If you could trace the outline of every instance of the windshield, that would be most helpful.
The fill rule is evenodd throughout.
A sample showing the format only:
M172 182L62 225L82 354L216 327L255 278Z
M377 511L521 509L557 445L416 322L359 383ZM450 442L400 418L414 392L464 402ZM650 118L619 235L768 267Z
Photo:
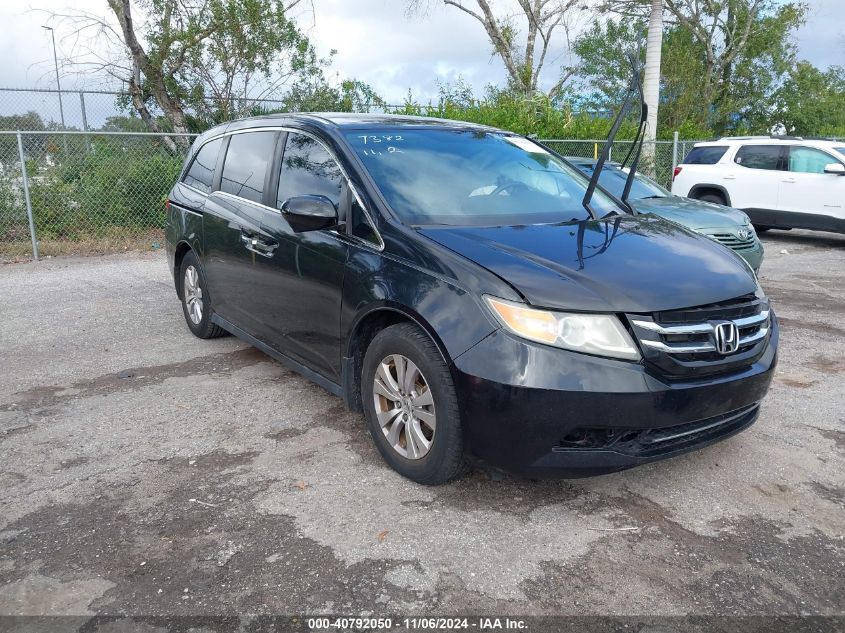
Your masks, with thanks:
M842 147L834 147L834 150L843 155L845 155L845 146L840 146Z
M628 199L633 200L656 197L668 197L673 194L648 178L637 173L634 177ZM627 178L628 173L616 167L605 165L599 178L599 184L616 197L621 198ZM593 165L584 165L585 173L591 174L593 170Z
M494 224L531 224L566 222L590 217L581 204L588 184L583 175L538 145L525 138L472 130L381 128L346 132L346 138L358 155L392 209L403 222L414 225L440 224L458 226ZM620 212L619 207L607 196L597 192L592 203L600 216Z

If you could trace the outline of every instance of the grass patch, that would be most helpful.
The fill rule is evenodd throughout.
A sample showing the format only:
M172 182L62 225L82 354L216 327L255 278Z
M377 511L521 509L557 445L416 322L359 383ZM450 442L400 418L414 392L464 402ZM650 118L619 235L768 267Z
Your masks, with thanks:
M108 231L96 236L80 236L73 239L43 239L38 242L40 258L76 255L81 256L90 256L135 251L149 251L164 247L164 232L160 229L141 230L121 227L110 227ZM32 259L32 251L30 239L0 242L0 262L5 263L28 261Z

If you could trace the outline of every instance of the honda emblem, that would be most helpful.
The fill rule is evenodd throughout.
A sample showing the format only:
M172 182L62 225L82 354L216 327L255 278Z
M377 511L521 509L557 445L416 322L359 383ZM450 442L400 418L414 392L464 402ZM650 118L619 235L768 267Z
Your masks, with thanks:
M727 355L736 352L739 346L739 331L736 323L730 321L717 323L714 328L716 351L722 355Z

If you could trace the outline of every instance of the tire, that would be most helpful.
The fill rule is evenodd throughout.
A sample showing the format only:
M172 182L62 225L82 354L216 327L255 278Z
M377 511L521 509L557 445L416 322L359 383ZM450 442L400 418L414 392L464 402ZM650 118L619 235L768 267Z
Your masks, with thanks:
M179 273L179 287L183 312L187 324L192 333L199 338L204 339L216 338L225 335L227 332L212 322L211 317L213 313L206 281L198 259L193 251L188 251L181 262Z
M769 231L772 227L768 226L764 226L758 225L754 224L756 225L753 225L755 230L757 234L763 233Z
M726 202L723 196L719 194L711 193L707 193L697 197L698 200L719 204L725 206Z
M376 335L366 351L363 363L361 391L366 421L374 441L384 460L401 475L420 484L435 485L446 483L464 474L467 468L463 452L461 424L456 393L450 372L433 340L413 324L397 324L384 329ZM400 369L399 364L411 371L414 378L411 386L399 386ZM415 373L408 361L417 368Z

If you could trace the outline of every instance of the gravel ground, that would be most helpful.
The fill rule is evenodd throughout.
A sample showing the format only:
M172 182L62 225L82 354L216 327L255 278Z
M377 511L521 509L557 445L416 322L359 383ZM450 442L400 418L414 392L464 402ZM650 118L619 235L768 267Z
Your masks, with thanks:
M341 401L231 337L209 341L194 339L186 328L162 253L57 259L0 268L0 614L157 615L347 613L639 614L842 615L845 592L845 406L845 237L796 232L765 235L766 258L760 278L782 321L781 363L758 423L746 432L695 454L608 476L576 481L536 482L475 472L448 487L428 488L405 481L382 464L359 415L346 412Z

